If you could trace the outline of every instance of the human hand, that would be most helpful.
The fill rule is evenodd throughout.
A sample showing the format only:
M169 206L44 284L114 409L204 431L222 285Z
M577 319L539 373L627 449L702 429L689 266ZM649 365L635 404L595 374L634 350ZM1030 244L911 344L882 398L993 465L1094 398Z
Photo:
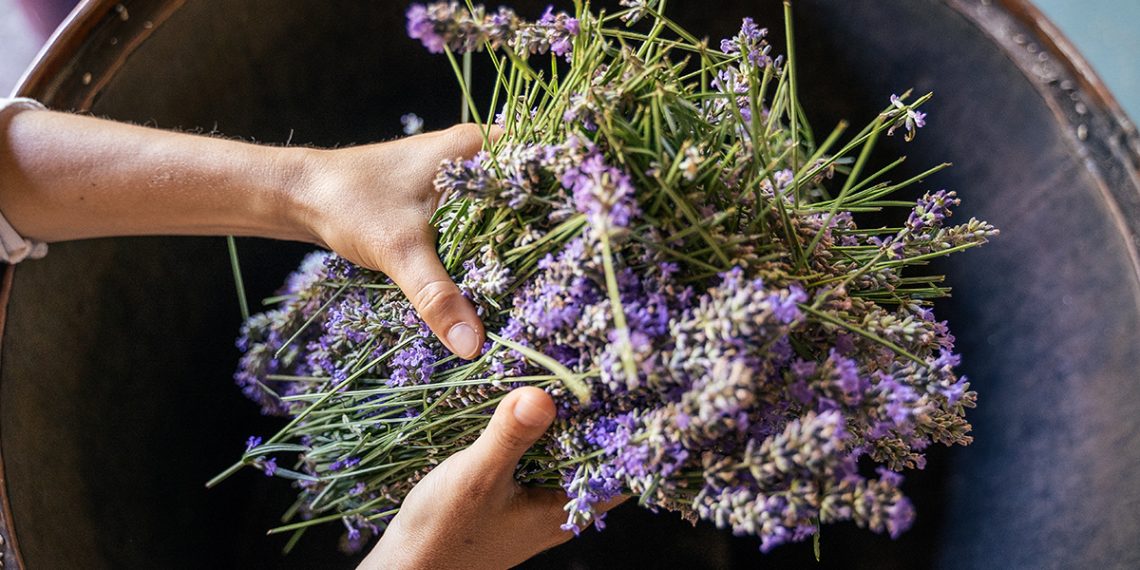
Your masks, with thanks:
M442 159L471 156L480 149L484 139L478 125L467 124L385 143L333 150L310 151L295 193L301 222L311 234L311 240L325 246L358 265L385 273L398 285L436 336L455 354L468 359L478 356L484 341L484 329L474 307L460 292L441 263L436 250L436 233L429 221L442 199L432 183Z
M379 542L359 568L364 569L501 569L516 565L538 553L568 541L574 533L560 529L567 517L563 507L569 499L561 490L522 487L514 478L514 471L524 452L540 438L555 417L555 406L550 396L538 388L526 387L511 392L500 403L488 426L475 443L442 462L412 489ZM618 505L621 499L600 506L599 513Z
M484 328L472 304L462 296L437 257L434 230L428 222L442 199L431 183L442 160L475 154L484 141L479 127L472 124L380 144L332 150L271 147L171 132L52 111L26 110L0 115L0 210L21 236L48 243L98 237L138 235L250 235L323 244L358 265L384 272L399 286L434 333L455 354L470 359L478 354L484 341Z

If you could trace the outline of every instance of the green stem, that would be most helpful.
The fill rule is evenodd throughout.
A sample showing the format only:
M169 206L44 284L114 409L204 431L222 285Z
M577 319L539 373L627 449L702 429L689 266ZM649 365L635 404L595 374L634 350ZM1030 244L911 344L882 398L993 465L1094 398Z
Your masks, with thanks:
M494 333L488 332L486 337L521 354L536 365L546 368L560 379L565 387L583 404L589 404L591 397L589 387L576 375L556 360L534 349L504 338Z
M226 236L227 243L233 276L239 304L240 313L244 322L250 318L250 312L237 250L235 236Z

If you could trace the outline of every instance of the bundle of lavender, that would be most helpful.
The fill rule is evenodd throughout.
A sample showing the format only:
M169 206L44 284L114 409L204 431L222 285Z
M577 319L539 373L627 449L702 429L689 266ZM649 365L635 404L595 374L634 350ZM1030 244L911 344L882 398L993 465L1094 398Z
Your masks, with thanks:
M489 338L480 357L468 362L449 354L390 281L327 253L313 253L289 279L272 309L248 319L238 346L244 351L236 382L267 413L291 418L271 439L251 438L240 462L212 483L246 465L294 481L300 495L276 532L301 531L320 522L343 523L352 544L381 532L409 491L434 465L474 441L507 391L526 384L546 389L561 406L555 425L517 468L521 483L566 489L567 529L603 525L593 506L620 494L634 495L645 508L670 510L762 539L762 550L817 534L820 525L845 520L895 537L912 523L913 507L900 490L900 470L923 467L927 445L970 443L964 412L976 402L965 378L955 375L954 337L930 311L931 300L948 294L941 277L916 271L932 259L983 244L998 231L978 219L949 226L956 193L938 189L910 202L900 194L947 164L899 182L889 178L903 158L871 171L870 157L880 137L901 131L909 141L924 124L923 98L893 97L878 117L851 137L842 123L821 141L813 136L798 100L792 30L787 26L787 58L772 56L765 31L746 18L737 34L710 47L662 14L664 0L626 0L616 14L595 13L579 3L574 16L549 10L534 23L508 10L444 2L409 9L408 33L450 60L475 121L481 116L468 89L470 53L487 52L497 73L489 114L505 133L472 159L443 163L435 183L446 199L437 214L439 254L461 289L481 310ZM860 228L856 223L863 212L898 211L898 227Z

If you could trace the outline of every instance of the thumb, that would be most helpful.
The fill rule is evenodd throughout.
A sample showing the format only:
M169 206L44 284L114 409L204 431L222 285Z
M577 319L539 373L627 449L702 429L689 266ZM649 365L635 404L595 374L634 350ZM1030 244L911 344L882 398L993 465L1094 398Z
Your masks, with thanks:
M556 413L553 399L543 390L533 387L525 387L514 390L506 396L498 406L488 426L476 441L468 449L468 459L475 470L496 477L510 477L524 453L542 436L553 421Z
M484 340L484 327L473 304L461 293L443 266L434 247L434 241L425 235L420 239L412 240L401 248L400 263L394 265L386 272L401 289L421 317L440 340L453 354L471 360L480 354Z

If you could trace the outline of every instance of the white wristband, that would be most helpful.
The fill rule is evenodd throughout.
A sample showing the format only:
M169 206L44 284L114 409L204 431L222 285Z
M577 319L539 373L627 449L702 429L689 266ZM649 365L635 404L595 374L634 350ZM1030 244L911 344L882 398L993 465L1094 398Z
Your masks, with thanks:
M45 256L48 248L47 244L22 237L0 212L0 262L14 264L29 258L38 259ZM16 98L8 99L0 98L0 114L13 110L28 109L44 109L43 105L33 100L24 98Z

